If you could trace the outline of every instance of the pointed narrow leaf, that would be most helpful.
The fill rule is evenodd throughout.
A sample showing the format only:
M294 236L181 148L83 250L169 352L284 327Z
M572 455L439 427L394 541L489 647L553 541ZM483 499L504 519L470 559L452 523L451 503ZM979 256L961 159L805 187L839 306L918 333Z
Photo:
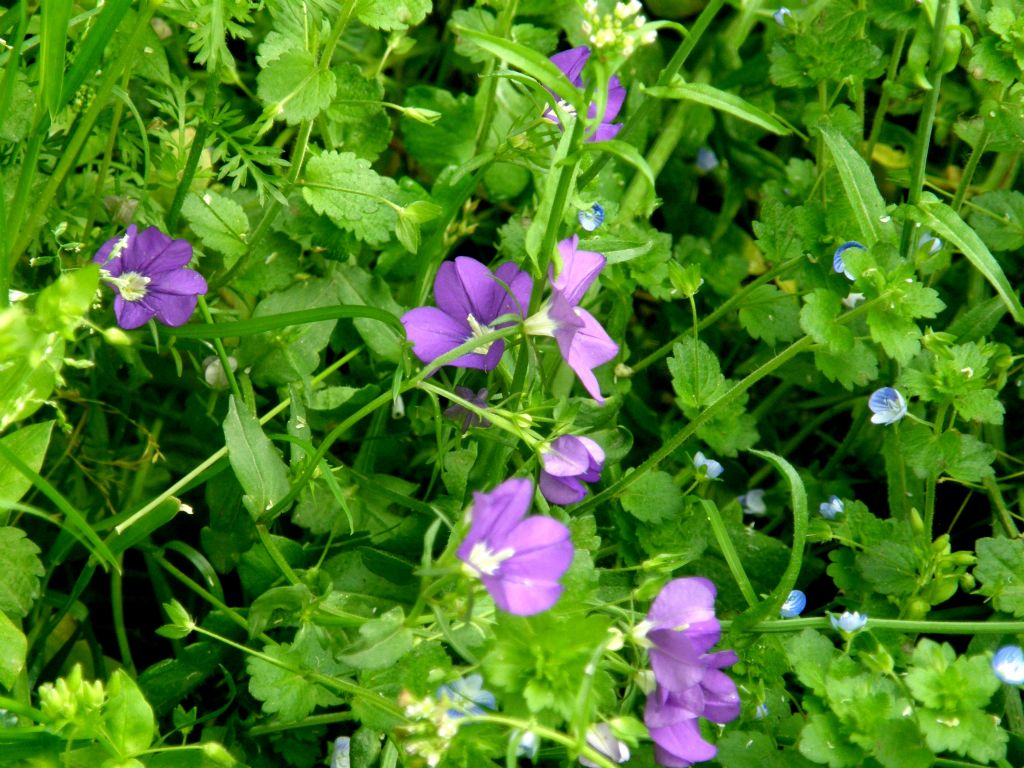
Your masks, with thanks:
M921 213L915 217L932 230L933 234L954 245L988 281L994 288L1017 322L1024 323L1024 307L998 262L975 232L960 217L952 208L941 202L930 200L920 202L916 209Z
M881 219L885 214L885 202L878 190L872 173L867 163L835 128L823 125L821 132L826 145L833 159L847 197L859 226L861 239L869 246L882 239L883 235Z
M737 95L703 83L676 83L668 86L658 86L644 89L647 94L656 98L692 101L730 114L739 119L752 124L777 135L788 135L792 131L775 117Z
M236 401L233 395L229 401L229 409L223 425L229 460L238 480L244 491L243 503L254 519L258 520L282 498L288 494L290 487L284 462L262 430L258 420Z
M604 152L612 155L631 165L644 175L653 190L655 186L655 177L650 167L642 155L634 146L623 141L613 140L584 143L583 150L587 152Z
M41 5L41 24L39 66L40 87L43 103L52 117L60 110L68 36L67 34L72 8L72 0L48 0Z

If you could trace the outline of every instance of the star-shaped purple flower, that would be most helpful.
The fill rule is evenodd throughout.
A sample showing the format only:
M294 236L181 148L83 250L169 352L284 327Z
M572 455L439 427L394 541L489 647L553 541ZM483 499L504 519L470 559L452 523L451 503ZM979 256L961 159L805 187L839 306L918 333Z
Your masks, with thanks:
M568 528L559 521L543 516L526 517L533 497L533 482L524 478L514 478L505 481L489 493L474 492L474 500L470 512L471 529L456 551L466 571L480 579L500 609L516 615L532 615L549 609L556 603L564 588L558 582L571 563L574 552Z
M613 139L622 128L622 124L612 122L621 110L625 97L625 90L617 76L613 76L609 82L604 115L595 132L585 140L593 142ZM572 84L578 87L583 87L582 74L591 52L588 46L581 46L553 55L550 59L565 75ZM561 126L561 124L554 110L549 108L544 114L544 118ZM593 119L597 112L597 104L592 102L588 111L588 119ZM570 110L572 108L556 93L562 106Z
M604 401L593 369L613 359L618 353L619 348L596 319L587 311L577 306L606 263L605 257L599 253L577 249L579 238L575 235L558 243L562 267L556 278L553 266L549 276L553 290L551 298L536 315L527 320L527 334L554 336L564 360L576 374L590 395L600 403Z
M583 499L588 492L581 481L594 482L599 481L605 458L605 454L600 445L590 438L565 435L554 440L541 454L542 468L539 479L539 487L545 498L553 504L564 505L575 503Z
M192 259L192 246L187 240L173 239L152 226L139 233L134 223L128 227L125 235L106 241L91 260L100 265L103 278L116 293L114 304L115 315L119 326L125 329L139 328L154 316L165 325L173 327L184 325L195 309L199 295L204 295L208 289L206 281L199 273L185 267Z
M442 263L435 278L434 291L437 307L418 307L404 314L401 320L413 345L413 351L422 362L428 363L472 339L508 325L504 323L491 327L497 317L508 314L524 316L532 288L532 279L512 263L501 264L493 273L488 267L473 258L459 256L454 261ZM504 350L504 342L499 340L481 346L449 363L453 366L491 371L496 367Z
M702 737L699 725L700 717L722 724L733 721L740 714L740 702L735 683L717 668L708 668L699 683L683 691L674 691L660 685L646 701L644 721L655 744L655 759L660 766L684 768L694 763L713 759L718 749Z

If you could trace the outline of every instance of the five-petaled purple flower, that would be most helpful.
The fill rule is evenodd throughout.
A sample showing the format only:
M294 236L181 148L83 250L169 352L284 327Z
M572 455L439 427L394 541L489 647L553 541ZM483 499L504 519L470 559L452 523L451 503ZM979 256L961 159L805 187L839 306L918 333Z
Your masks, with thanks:
M467 342L509 324L490 325L500 316L510 314L523 315L528 305L532 286L532 279L512 263L501 264L493 273L488 267L473 258L461 256L441 265L435 278L434 291L437 307L418 307L404 314L401 319L408 337L413 344L413 351L422 362L428 363ZM491 371L497 366L504 349L504 341L500 339L480 346L448 363L453 366Z
M609 82L604 115L594 133L587 137L587 141L602 141L614 138L622 128L622 124L612 122L621 110L625 97L625 91L617 76L613 76ZM550 59L565 75L572 84L578 87L583 87L582 74L591 52L588 46L581 46L553 55ZM544 118L560 125L556 112L550 108L543 114ZM597 112L597 103L591 103L588 110L588 119L593 119ZM560 99L560 106L570 111L573 109L558 93L554 95Z
M100 265L103 278L116 292L114 307L117 323L124 329L138 328L155 316L160 322L172 327L183 325L195 310L199 295L205 294L208 289L206 281L199 273L185 267L192 259L192 246L187 240L173 239L152 226L139 233L135 225L130 225L123 236L109 240L98 250L92 260Z
M470 531L455 552L467 572L481 579L497 606L504 611L519 615L532 615L549 609L556 603L564 588L557 582L571 564L574 552L568 528L559 521L543 516L526 517L533 495L533 481L523 478L514 478L505 481L489 493L475 492L470 514Z
M698 719L703 717L717 723L727 723L739 716L740 703L735 683L720 670L735 663L738 656L732 651L708 653L720 638L720 624L714 614L715 586L709 580L699 577L674 579L666 584L653 603L646 620L646 637L651 646L649 655L657 686L647 700L644 719L655 745L655 756L659 766L682 767L713 758L717 748L701 737Z
M577 249L579 238L575 235L557 244L563 267L556 278L553 267L549 276L553 290L552 296L540 311L526 321L526 330L529 334L554 336L563 358L576 374L590 395L600 403L604 402L593 369L613 359L618 353L618 346L590 313L578 306L587 290L607 263L605 257L599 253Z
M586 496L587 492L581 481L594 482L599 481L605 458L605 454L600 445L590 438L567 435L555 439L546 449L541 450L541 460L543 467L540 473L539 486L544 497L553 504L566 505L578 502Z

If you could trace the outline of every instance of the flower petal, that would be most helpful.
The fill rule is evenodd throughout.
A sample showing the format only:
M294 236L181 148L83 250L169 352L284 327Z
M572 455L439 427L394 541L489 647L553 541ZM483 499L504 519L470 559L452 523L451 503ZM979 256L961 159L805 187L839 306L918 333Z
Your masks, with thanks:
M150 227L140 233L131 243L131 247L125 250L123 258L123 270L133 271L147 276L185 266L192 258L192 246L187 240L173 239L154 227Z
M196 294L182 295L154 291L148 294L145 301L153 311L158 320L170 327L177 327L186 323L193 313L196 307L198 299Z
M619 348L593 316L585 310L577 307L573 311L583 325L574 332L555 331L555 337L563 357L577 375L586 390L599 404L604 402L598 383L591 370L611 360L618 354Z
M505 538L526 515L532 502L533 490L533 482L526 478L512 478L500 484L491 493L474 492L472 505L469 513L471 522L470 530L455 554L465 561L476 542L487 541L495 551L505 547Z
M577 86L582 85L581 74L591 52L588 46L580 46L552 55L550 59L565 75L570 82Z
M529 307L533 285L533 281L528 273L520 269L513 262L507 262L498 266L494 275L509 287L511 294L506 293L498 311L498 316L506 314L516 314L525 317Z
M142 326L155 314L155 310L150 307L146 301L128 302L118 292L114 300L114 311L119 326L124 329L133 329Z
M669 727L649 729L651 737L655 743L655 760L657 764L666 768L687 768L694 763L710 760L717 754L717 748L703 739L696 718L691 718Z
M475 259L461 256L452 261L443 263L438 270L434 286L435 299L438 307L452 318L464 322L470 313L480 324L488 324L500 314L500 308L505 298L505 293L489 268Z
M175 268L171 270L153 273L150 275L151 281L148 287L150 291L167 294L186 295L204 295L208 290L207 283L201 274L190 269L180 268Z
M558 243L558 248L562 263L562 268L556 279L553 265L548 273L554 290L560 291L568 302L573 306L578 305L586 292L606 264L606 258L598 252L577 250L579 239L578 234Z
M553 475L543 469L539 475L539 485L542 495L552 504L563 506L576 503L583 499L587 494L587 490L576 477L565 477Z

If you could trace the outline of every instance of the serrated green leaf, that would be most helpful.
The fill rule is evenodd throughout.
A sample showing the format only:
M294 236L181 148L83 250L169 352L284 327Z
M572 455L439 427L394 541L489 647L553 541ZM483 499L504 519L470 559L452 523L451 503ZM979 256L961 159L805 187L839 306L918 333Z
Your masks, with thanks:
M403 30L421 23L431 9L431 0L358 0L355 9L356 16L361 22L373 28L387 31L396 30Z
M974 570L974 576L980 583L978 593L992 599L994 605L997 610L1011 613L1018 618L1024 617L1024 540L1003 538L985 538L977 541L976 548L978 564Z
M1024 194L1015 190L999 190L977 195L971 199L971 213L969 219L970 224L991 251L1001 251L1016 250L1024 246Z
M341 668L316 639L297 639L294 645L266 645L262 652L273 661L251 656L245 661L249 676L249 692L261 702L263 710L269 714L276 714L285 722L300 720L310 714L317 706L333 706L341 703L341 699L322 686L308 680L303 671L315 671L328 675L337 673Z
M241 205L229 198L214 192L206 192L201 196L190 192L182 206L182 213L189 225L206 246L226 256L225 264L228 268L249 249L246 240L249 230L249 221Z
M228 412L223 425L229 461L246 495L243 499L245 506L255 520L260 520L270 508L288 493L290 489L286 467L279 454L264 433L256 417L249 413L244 404L240 405L232 395L229 400Z
M826 679L833 660L838 655L831 641L823 635L811 629L805 629L803 632L784 641L784 646L787 657L798 679L818 696L824 697L828 691Z
M413 647L413 636L411 630L404 626L404 613L400 607L395 607L379 617L367 622L360 627L358 640L339 654L339 660L358 669L379 669L391 666L404 656Z
M679 399L680 404L685 408L701 408L713 401L725 385L725 379L720 370L718 358L704 342L687 337L673 346L673 356L668 361L668 366L672 376L673 387Z
M876 351L859 339L856 339L852 348L846 352L835 353L826 349L816 350L814 354L816 368L828 379L838 383L849 391L866 386L878 378L878 360Z
M792 131L775 117L737 95L714 87L705 83L680 83L663 86L657 86L643 89L645 93L655 98L691 101L716 109L777 135L788 135Z
M45 569L38 556L40 549L21 529L9 526L0 528L0 610L15 619L25 618L33 603L40 593L40 577L45 573Z
M12 690L18 677L24 668L26 662L27 648L27 640L21 629L10 620L4 612L0 612L0 688Z
M284 52L278 57L267 64L257 77L258 95L269 113L275 118L281 117L289 124L293 125L306 120L312 120L329 107L336 93L337 85L334 73L320 67L310 52L304 49L293 49Z
M370 244L378 245L388 241L396 223L396 212L389 202L397 193L397 186L394 180L379 175L371 169L368 161L348 152L332 152L323 153L310 159L305 170L303 197L318 213L325 214L338 226L353 233L358 238Z
M682 493L669 474L658 469L650 472L627 488L619 499L623 508L635 518L644 522L656 523L679 516L685 505Z
M841 307L839 298L830 291L819 289L806 296L804 305L801 310L799 320L801 328L817 343L825 345L830 352L837 354L845 353L853 347L853 334L849 329L837 322Z
M873 340L880 344L887 354L900 365L906 365L921 349L920 339L921 335L920 329L914 322L903 317L895 312L882 307L869 310L867 321Z
M800 307L794 297L781 291L774 286L765 284L757 287L747 295L739 306L739 322L753 339L761 339L771 346L797 338L801 334L800 317Z

